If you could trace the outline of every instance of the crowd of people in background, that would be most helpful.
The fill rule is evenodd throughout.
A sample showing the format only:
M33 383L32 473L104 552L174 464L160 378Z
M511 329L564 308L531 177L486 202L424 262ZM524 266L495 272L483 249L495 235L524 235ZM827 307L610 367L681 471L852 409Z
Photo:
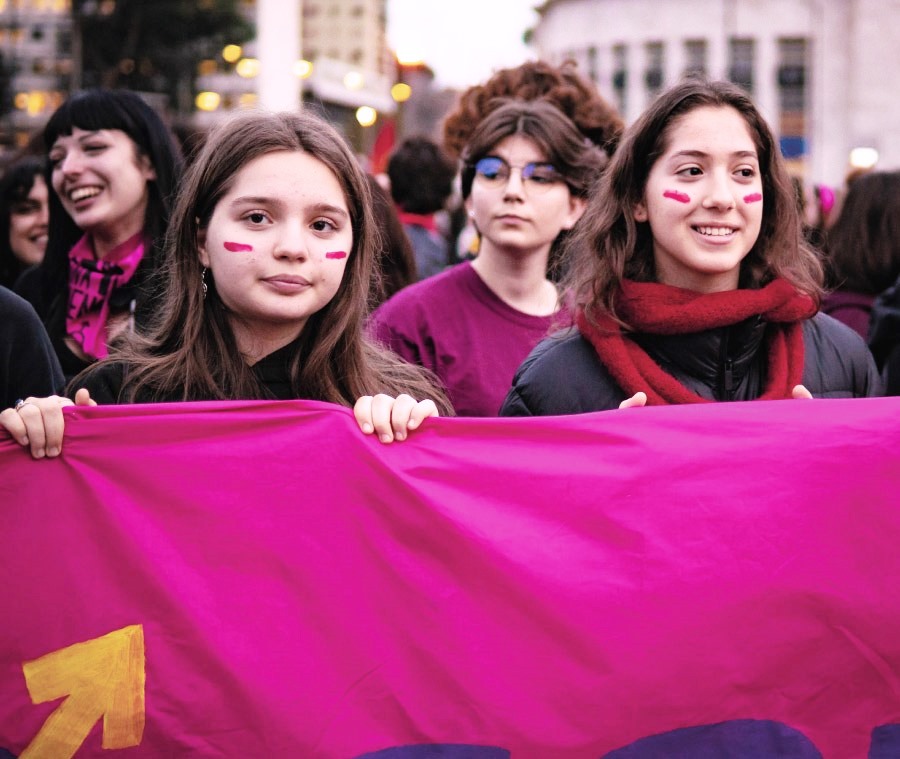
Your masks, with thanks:
M571 62L558 66L539 61L504 70L465 92L443 122L443 135L411 135L395 147L384 176L369 176L340 134L317 115L245 113L212 130L191 151L186 170L180 144L158 113L133 92L96 90L74 94L51 116L34 150L3 167L0 191L0 424L38 458L61 452L66 404L306 398L354 407L360 428L386 442L404 439L428 417L571 414L653 404L900 394L900 172L872 171L851 177L839 193L820 184L810 191L789 174L772 133L746 92L729 83L689 78L665 90L630 127Z

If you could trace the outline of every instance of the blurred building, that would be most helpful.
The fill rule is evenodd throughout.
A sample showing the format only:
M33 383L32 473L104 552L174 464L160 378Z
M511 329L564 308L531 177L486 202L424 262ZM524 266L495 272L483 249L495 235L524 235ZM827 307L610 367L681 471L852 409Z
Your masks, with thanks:
M900 102L894 95L894 80L900 59L900 0L547 0L539 7L539 20L530 37L536 55L556 63L571 57L597 84L602 93L614 99L628 122L632 122L658 91L691 71L731 80L746 87L779 138L793 173L809 182L841 183L852 163L863 166L877 155L879 168L900 168Z
M0 149L23 146L31 134L42 128L47 118L64 99L69 89L72 66L71 50L72 38L68 0L0 0Z
M368 149L373 139L365 131L397 109L390 90L396 80L396 62L386 42L386 0L284 0L301 3L300 44L301 58L295 63L294 74L302 80L302 101L316 107L341 128L361 150ZM224 113L254 102L256 97L256 78L265 62L265 51L259 50L256 41L251 41L237 50L223 51L224 56L233 60L202 61L198 86L196 126L204 127L219 120ZM241 4L250 19L258 23L257 4L252 0L246 0Z
M336 123L363 151L374 138L363 124L376 125L395 112L397 105L390 92L397 78L396 61L386 42L386 0L283 0L300 4L301 59L295 63L293 74L302 80L302 97ZM0 0L0 151L22 143L44 123L73 87L73 62L75 58L71 0ZM259 51L255 40L242 46L230 45L216 57L197 61L193 126L203 129L237 108L257 103L258 76L265 59L265 51ZM256 0L241 0L239 8L249 21L256 23L258 10ZM116 4L110 0L104 0L89 6L96 12L105 12Z

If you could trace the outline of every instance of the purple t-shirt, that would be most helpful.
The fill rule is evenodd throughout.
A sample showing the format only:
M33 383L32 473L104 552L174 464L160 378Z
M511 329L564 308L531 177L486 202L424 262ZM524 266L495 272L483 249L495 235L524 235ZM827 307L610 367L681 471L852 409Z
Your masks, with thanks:
M509 389L515 372L536 344L550 332L572 324L568 310L563 309L551 316L534 316L516 310L500 299L483 281L467 261L401 290L376 310L370 318L369 331L373 337L408 361L419 364L433 371L444 383L456 413L461 416L496 416Z
M851 327L866 340L875 296L840 290L836 290L825 297L821 309L825 313Z

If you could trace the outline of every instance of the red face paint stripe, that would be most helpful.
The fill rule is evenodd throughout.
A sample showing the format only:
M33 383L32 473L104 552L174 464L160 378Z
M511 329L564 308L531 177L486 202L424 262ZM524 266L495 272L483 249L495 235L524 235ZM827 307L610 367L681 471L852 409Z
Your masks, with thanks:
M744 202L748 203L757 202L761 201L763 197L761 193L752 193L747 195L743 198Z
M342 259L346 257L347 253L343 251L335 251L331 252L327 252L324 256L328 259Z
M234 242L224 242L223 245L225 249L231 252L244 252L251 251L254 249L251 245Z
M681 192L670 190L666 190L663 194L664 197L672 199L682 203L690 203L690 197L686 194Z

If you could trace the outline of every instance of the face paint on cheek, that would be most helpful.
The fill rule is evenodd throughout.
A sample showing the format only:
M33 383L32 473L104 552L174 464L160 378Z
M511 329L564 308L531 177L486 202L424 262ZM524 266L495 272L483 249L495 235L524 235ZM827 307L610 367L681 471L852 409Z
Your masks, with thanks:
M325 257L327 259L343 259L347 257L347 253L343 251L334 251L330 252L326 252Z
M753 193L746 195L743 199L745 203L752 203L762 201L763 197L761 193Z
M232 252L249 252L253 251L253 247L251 245L234 242L224 242L223 246L227 251Z
M681 203L685 203L685 204L690 202L690 198L687 194L680 192L672 190L667 190L663 192L663 197L671 199Z

